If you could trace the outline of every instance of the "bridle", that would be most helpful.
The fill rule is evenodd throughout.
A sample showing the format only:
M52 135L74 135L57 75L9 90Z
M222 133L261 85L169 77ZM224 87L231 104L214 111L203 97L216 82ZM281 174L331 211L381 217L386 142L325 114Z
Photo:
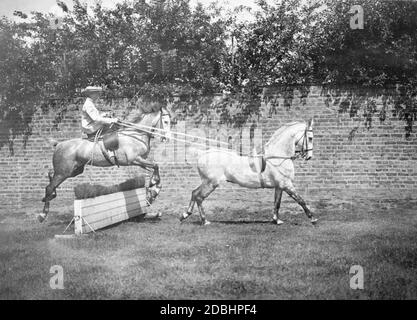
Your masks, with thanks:
M308 146L307 136L307 132L313 132L313 130L306 128L303 135L296 141L295 145L299 145L298 144L302 138L303 140L301 150L297 150L295 151L295 155L290 157L278 156L272 156L264 157L265 160L276 159L281 159L286 160L288 159L295 160L299 158L304 158L307 156L308 152L313 150L313 148L309 149Z
M160 116L158 121L159 123L159 129L161 130L165 130L163 123L163 117L164 117L168 116L170 119L170 113L168 112L164 112L163 108L161 108L160 111Z
M302 138L303 138L303 142L301 150L296 150L295 152L296 156L298 154L301 158L305 158L306 157L308 152L313 150L313 148L309 149L308 147L308 143L307 138L308 140L307 133L308 132L313 132L313 130L307 129L306 129L302 137L300 137L296 143L296 145L298 144L301 139Z

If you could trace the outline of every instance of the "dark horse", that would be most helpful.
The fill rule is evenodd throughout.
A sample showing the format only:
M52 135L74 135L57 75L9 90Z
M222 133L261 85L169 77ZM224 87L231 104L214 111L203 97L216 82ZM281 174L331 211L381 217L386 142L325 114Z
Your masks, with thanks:
M42 201L45 202L43 212L38 216L38 220L43 223L49 212L50 201L56 197L56 188L67 179L83 173L85 165L89 164L100 167L107 167L116 165L106 158L102 140L95 142L79 138L64 141L59 143L54 142L55 150L53 156L53 169L48 174L50 182L46 188L45 195ZM147 130L149 132L127 128L118 132L119 139L116 153L117 157L117 164L121 166L138 166L153 172L149 184L149 188L154 188L159 194L160 186L159 166L155 162L146 159L150 150L151 129ZM170 114L166 108L162 108L155 112L146 113L136 117L131 122L149 127L156 128L159 124L159 128L162 135L161 140L167 140L170 136Z

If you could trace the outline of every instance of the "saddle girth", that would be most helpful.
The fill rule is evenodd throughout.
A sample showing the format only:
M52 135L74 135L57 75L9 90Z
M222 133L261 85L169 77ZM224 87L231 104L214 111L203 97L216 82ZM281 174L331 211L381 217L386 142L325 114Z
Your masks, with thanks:
M248 158L249 166L253 172L257 173L260 185L261 188L265 188L265 181L262 174L265 170L266 166L266 161L264 157L262 156L249 156Z
M253 172L262 173L265 171L266 165L266 161L264 157L262 156L249 156L248 159L250 168L251 168Z

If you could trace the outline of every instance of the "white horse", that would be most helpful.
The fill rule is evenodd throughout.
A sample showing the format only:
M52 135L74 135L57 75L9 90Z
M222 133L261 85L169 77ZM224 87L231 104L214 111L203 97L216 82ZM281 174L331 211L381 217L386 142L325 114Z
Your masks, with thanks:
M294 167L293 160L299 157L309 160L312 156L313 150L313 119L307 123L301 122L294 122L286 124L277 130L272 136L265 146L263 155L245 156L240 156L231 151L219 149L210 149L199 154L197 162L198 171L202 182L200 186L193 190L188 210L179 217L181 221L191 215L196 202L197 204L203 226L210 223L206 218L202 202L223 182L230 182L249 188L275 188L274 210L273 221L278 225L284 223L279 218L279 210L283 191L293 198L304 210L313 225L317 221L303 199L296 191L293 184L294 176Z

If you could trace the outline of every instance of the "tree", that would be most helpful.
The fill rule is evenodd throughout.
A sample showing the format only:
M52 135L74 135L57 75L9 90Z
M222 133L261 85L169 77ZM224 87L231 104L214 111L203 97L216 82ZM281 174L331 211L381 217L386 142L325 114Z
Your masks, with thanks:
M406 136L410 134L414 122L417 117L417 19L417 1L343 0L338 1L320 0L312 2L293 0L276 1L275 5L269 5L262 0L258 2L263 10L256 15L256 21L248 25L243 23L237 31L238 47L235 60L233 86L238 89L245 78L250 80L249 92L269 85L289 86L298 86L306 84L323 84L330 90L335 87L345 92L350 97L350 101L342 101L340 112L349 112L353 117L361 109L365 118L365 125L370 128L374 114L384 121L388 105L392 105L394 114L405 121ZM348 89L351 85L372 88L389 88L396 87L397 91L385 90L382 97L384 104L381 110L376 108L375 97L368 89L370 94L363 99L358 97L354 91ZM349 20L351 16L349 12L354 5L361 5L365 14L365 29L351 30ZM242 107L243 112L252 112L248 108ZM291 97L291 91L287 95Z
M385 119L388 104L392 104L394 114L406 122L405 130L408 137L412 129L413 123L417 117L417 22L415 18L417 13L417 1L392 1L350 0L337 2L329 1L323 2L326 7L323 30L317 34L311 52L313 57L316 79L327 84L353 84L367 87L388 88L397 87L396 93L388 89L383 95L384 106L379 111L375 106L374 97L370 97L361 103L365 119L365 124L369 127L372 122L372 116L376 114L381 120ZM354 5L359 5L363 7L365 24L364 29L352 30L347 22L350 8ZM351 100L341 105L341 110L356 115L361 106L351 102L358 98L351 94Z
M90 10L78 0L74 0L74 5L71 11L61 0L59 4L66 14L60 26L51 28L50 21L55 18L47 14L36 12L29 16L23 13L15 12L23 21L13 22L3 18L1 24L2 50L0 69L7 79L2 85L0 95L0 110L2 110L3 137L11 143L14 137L23 133L30 133L30 119L34 112L36 106L51 107L65 107L66 100L77 95L80 89L91 84L107 86L110 96L131 97L138 93L165 100L175 94L191 96L217 91L219 67L224 48L224 28L221 20L211 22L218 9L207 9L200 5L191 10L188 0L162 0L149 3L143 1L119 3L114 9L103 8L99 2Z
M74 0L73 10L69 10L64 2L58 1L64 15L61 23L51 28L52 15L36 12L29 15L22 12L14 13L22 19L18 22L2 18L0 22L0 73L4 80L0 85L0 116L2 135L0 146L8 142L10 147L15 136L30 134L30 119L38 106L65 109L66 100L78 95L79 90L87 85L102 85L107 87L109 96L135 97L140 94L163 102L177 94L189 102L204 100L204 96L223 91L226 97L220 102L222 121L240 126L251 116L259 112L262 87L281 86L286 102L290 106L294 85L307 93L308 84L322 84L329 88L349 85L384 88L396 86L397 93L388 90L384 93L382 110L375 107L375 96L368 96L364 99L356 97L354 92L346 92L351 99L340 101L340 111L356 115L362 108L366 126L370 126L375 115L384 120L389 105L393 106L394 114L406 122L406 134L410 133L417 115L416 91L417 79L417 1L348 0L330 1L276 0L274 4L259 0L260 11L255 14L253 21L237 21L234 17L246 8L240 7L229 15L216 5L191 7L188 0L165 0L125 2L117 4L114 9L105 9L97 2L90 10L78 0ZM365 15L365 26L363 30L350 30L350 10L353 5L362 5ZM195 112L202 108L213 108L205 103L192 103Z

